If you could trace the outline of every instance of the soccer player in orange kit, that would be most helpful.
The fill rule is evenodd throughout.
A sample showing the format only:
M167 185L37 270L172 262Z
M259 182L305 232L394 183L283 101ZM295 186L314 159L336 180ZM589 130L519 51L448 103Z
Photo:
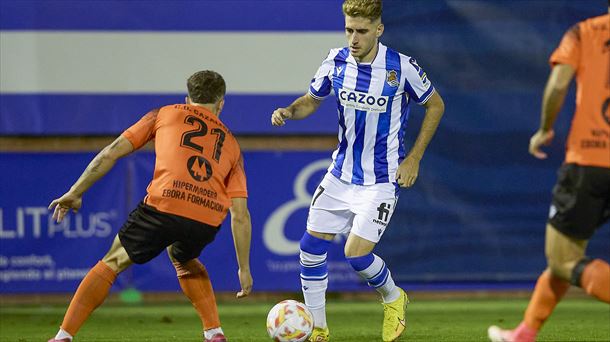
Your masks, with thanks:
M68 308L58 333L50 342L69 342L94 310L105 300L117 275L134 263L141 264L148 262L166 249L176 269L181 288L192 303L201 318L206 342L227 341L221 328L211 282L205 267L198 259L203 248L213 241L229 210L231 211L231 225L239 269L238 274L241 287L238 298L248 296L252 287L249 261L251 225L247 202L247 190L242 155L236 139L218 117L224 107L225 81L217 72L205 70L195 73L188 79L186 104L174 104L150 111L96 156L68 192L50 204L49 209L54 209L53 218L60 222L71 208L75 212L81 207L83 194L99 179L109 171L118 159L142 147L149 141L154 139L156 156L154 174L145 198L131 213L106 254L88 273L79 286Z
M504 330L495 326L489 327L488 336L492 342L532 342L571 284L582 288L588 294L603 302L610 303L610 267L607 261L585 257L587 243L597 229L610 220L610 13L585 20L572 27L564 36L559 46L550 58L552 69L544 94L540 129L530 139L530 153L540 159L546 158L546 154L540 150L541 145L550 143L553 136L552 126L562 105L570 83L575 74L577 83L576 108L568 138L565 163L561 166L557 183L553 190L553 199L546 231L545 249L548 267L538 279L523 320L515 330Z

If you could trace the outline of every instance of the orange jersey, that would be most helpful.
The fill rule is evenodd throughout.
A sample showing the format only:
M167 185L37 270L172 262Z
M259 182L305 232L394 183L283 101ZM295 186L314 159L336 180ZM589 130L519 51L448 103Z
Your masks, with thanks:
M610 13L580 22L569 30L564 36L559 46L550 57L550 65L561 64L567 64L573 67L576 72L577 91L576 96L576 108L567 142L566 163L575 163L580 165L604 167L610 168Z
M160 211L181 216L214 226L220 225L225 218L231 203L231 198L247 197L246 179L243 166L243 161L239 146L235 138L216 116L203 107L181 104L177 104L163 107L150 112L123 133L136 150L154 138L156 159L153 179L148 187L144 202Z

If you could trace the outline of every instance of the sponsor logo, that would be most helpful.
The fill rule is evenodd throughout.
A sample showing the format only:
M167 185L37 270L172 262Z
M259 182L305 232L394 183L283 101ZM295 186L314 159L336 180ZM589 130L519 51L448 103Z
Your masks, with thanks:
M387 223L377 219L373 219L372 222L378 224L378 225L387 226Z
M208 160L203 157L199 156L191 156L187 162L187 168L192 178L197 181L202 182L206 181L210 179L212 175L212 167Z
M389 213L390 213L391 205L387 203L382 203L378 206L377 210L379 214L378 219L379 220L386 222L388 221Z
M117 214L114 210L109 211L89 212L80 212L76 214L66 216L62 222L58 223L53 219L52 214L45 206L30 206L28 207L17 207L13 214L12 209L9 214L5 209L0 207L0 240L40 239L65 238L104 238L110 236L113 231L112 227L116 226ZM10 221L8 217L14 215Z
M341 104L345 107L363 111L376 112L383 112L387 111L388 96L376 96L361 92L341 88L338 93L338 97Z

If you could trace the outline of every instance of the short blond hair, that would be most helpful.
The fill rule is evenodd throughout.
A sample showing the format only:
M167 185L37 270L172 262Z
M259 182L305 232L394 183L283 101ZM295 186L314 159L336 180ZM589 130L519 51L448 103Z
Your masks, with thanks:
M374 21L381 18L382 12L382 0L345 0L342 6L342 8L344 15L352 17L362 17Z

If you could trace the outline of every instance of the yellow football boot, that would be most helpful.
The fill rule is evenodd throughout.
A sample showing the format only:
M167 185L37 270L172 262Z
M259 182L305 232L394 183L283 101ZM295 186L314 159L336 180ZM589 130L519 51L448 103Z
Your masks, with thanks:
M398 299L390 303L382 303L384 307L384 320L382 330L382 340L385 342L395 341L403 332L406 326L406 308L409 301L406 293L399 287L400 295Z
M329 335L329 331L328 327L324 328L314 327L314 330L313 330L311 335L307 341L310 342L326 342L330 340Z

